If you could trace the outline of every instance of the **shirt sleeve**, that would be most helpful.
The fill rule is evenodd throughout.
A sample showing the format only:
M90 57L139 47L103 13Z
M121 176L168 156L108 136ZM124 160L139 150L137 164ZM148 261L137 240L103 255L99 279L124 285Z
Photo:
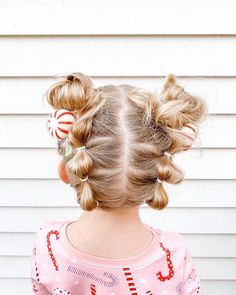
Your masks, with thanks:
M39 232L37 231L34 238L33 247L31 258L31 270L30 268L31 274L31 284L33 292L33 294L44 295L49 295L51 294L48 290L40 281L40 271L39 271L37 258L38 254L37 240Z
M183 295L202 295L201 289L200 282L194 261L188 248L185 243L185 252L183 272L183 278L182 282L183 284L181 290Z

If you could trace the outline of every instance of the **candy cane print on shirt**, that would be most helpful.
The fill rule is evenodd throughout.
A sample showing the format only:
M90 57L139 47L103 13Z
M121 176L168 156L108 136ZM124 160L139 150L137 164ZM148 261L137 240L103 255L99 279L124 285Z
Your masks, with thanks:
M34 267L33 265L34 269L34 272L36 276L37 282L39 282L40 281L39 274L36 261L35 259L36 253L36 248L35 246L33 250L34 262ZM33 292L36 293L38 292L38 290L35 284L34 285L35 279L31 278Z
M162 243L160 241L160 245L162 248L166 253L166 258L168 266L169 272L169 273L167 276L163 276L160 271L156 274L158 279L161 281L170 280L174 275L173 265L170 258L170 251L169 249L164 247Z
M96 295L96 286L94 284L90 284L90 287L91 295Z
M133 295L138 295L132 274L130 270L130 268L126 267L124 268L123 269L124 273L130 290L130 294ZM152 291L148 290L150 291L146 291L146 294L151 295L153 295Z
M130 292L131 295L138 295L134 281L131 273L130 268L126 267L123 268L123 269L126 279L127 280Z
M71 292L67 291L66 289L62 289L57 287L58 288L53 288L52 292L54 292L51 294L56 295L71 295Z
M182 289L183 283L181 282L177 284L176 289L176 295L181 295L182 293Z
M93 280L102 285L102 286L109 287L113 287L119 284L119 280L118 279L114 274L106 272L102 273L104 274L102 275L107 277L112 281L107 281L102 278L99 277L89 272L83 270L73 266L68 265L67 271L74 273L78 275L80 275Z
M57 272L59 270L58 267L56 260L52 252L50 239L51 235L55 234L56 236L57 241L59 238L59 232L56 230L52 230L48 232L47 235L47 244L48 252L55 268Z

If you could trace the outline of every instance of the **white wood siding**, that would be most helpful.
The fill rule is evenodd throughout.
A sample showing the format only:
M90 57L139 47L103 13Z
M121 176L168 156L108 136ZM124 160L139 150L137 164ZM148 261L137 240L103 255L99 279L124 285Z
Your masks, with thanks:
M156 211L146 206L141 206L141 215L143 220L151 225L183 234L194 258L202 284L203 295L236 295L236 96L236 2L232 0L164 1L145 0L127 1L71 1L54 0L48 1L0 1L0 168L0 280L1 294L8 295L16 294L20 289L20 294L28 295L32 294L30 279L30 258L34 233L39 223L44 220L77 218L83 212L78 207L73 189L59 181L57 173L57 164L59 157L56 152L56 147L50 139L46 127L46 119L51 110L43 98L43 94L49 85L55 82L55 76L75 71L83 72L93 78L95 86L111 83L129 83L159 92L163 84L165 75L169 73L176 74L180 83L190 92L201 96L207 101L210 113L209 117L200 130L200 139L191 150L175 157L175 161L185 170L185 181L177 186L164 183L170 197L169 207L162 211Z

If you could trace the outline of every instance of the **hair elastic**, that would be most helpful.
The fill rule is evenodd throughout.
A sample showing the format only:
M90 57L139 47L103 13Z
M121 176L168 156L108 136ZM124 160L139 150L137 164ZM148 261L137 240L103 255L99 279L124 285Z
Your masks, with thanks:
M84 178L80 178L80 181L84 182L85 181L88 179L88 175Z
M86 147L84 146L80 146L82 147L77 147L76 150L77 152L81 150L82 149L86 149Z
M168 153L170 152L165 151L164 154L165 155L171 158L172 158L172 154Z
M162 183L164 182L157 177L157 182Z

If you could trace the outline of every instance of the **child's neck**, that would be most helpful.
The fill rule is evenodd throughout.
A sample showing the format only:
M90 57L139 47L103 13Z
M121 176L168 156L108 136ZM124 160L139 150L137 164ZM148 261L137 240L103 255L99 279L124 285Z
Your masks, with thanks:
M81 215L79 219L70 225L67 232L70 242L77 248L83 251L97 256L120 257L132 257L142 252L151 242L153 238L153 234L145 226L142 222L139 215L139 205L131 208L119 209L110 212L99 208L92 211L86 211Z
M122 233L126 232L130 232L131 228L133 230L142 228L143 226L142 222L139 215L139 206L135 206L129 208L117 209L113 211L106 211L100 208L96 208L95 210L91 211L85 211L80 217L78 222L81 226L86 224L86 227L90 226L94 227L95 226L97 230L109 231L111 229L116 229L117 234L120 230Z

